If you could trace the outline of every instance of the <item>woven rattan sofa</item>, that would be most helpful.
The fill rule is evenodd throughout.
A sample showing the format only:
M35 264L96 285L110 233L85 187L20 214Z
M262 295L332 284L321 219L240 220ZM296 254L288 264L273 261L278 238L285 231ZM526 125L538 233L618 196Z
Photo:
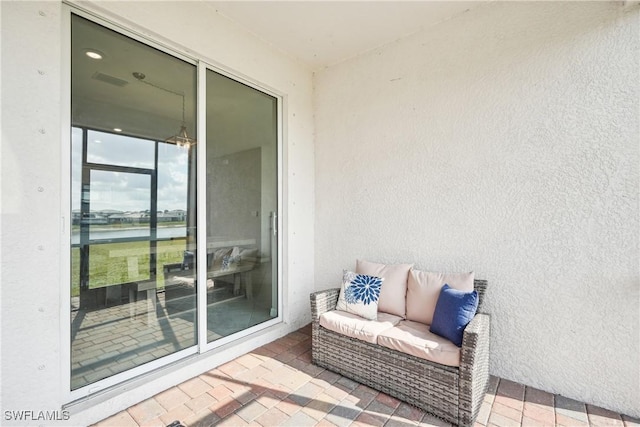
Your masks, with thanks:
M226 246L224 242L208 248L207 253L207 305L212 304L228 298L243 296L249 299L253 299L252 274L257 265L258 259L258 250L252 241L237 241L229 243L250 243L240 246ZM195 307L196 285L195 255L189 251L184 252L183 262L163 264L165 292L165 302L167 310L171 312L191 310Z
M321 314L335 309L340 289L329 289L311 294L312 330L312 360L314 364L323 367L402 400L451 423L463 426L473 425L488 386L489 372L489 348L490 318L488 314L482 314L482 303L488 282L482 280L474 280L473 285L479 296L478 312L465 329L463 335L459 367L448 366L433 362L382 346L349 337L322 327L319 321Z

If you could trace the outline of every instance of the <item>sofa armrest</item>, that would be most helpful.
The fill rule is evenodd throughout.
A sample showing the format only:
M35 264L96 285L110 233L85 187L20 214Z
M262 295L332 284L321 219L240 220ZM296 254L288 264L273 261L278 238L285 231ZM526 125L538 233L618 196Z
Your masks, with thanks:
M334 310L337 304L340 288L334 288L316 292L310 294L311 311L312 321L317 322L321 314L328 311Z
M477 415L487 389L489 380L489 355L490 333L490 316L487 314L477 313L464 330L461 352L460 371L460 415L461 425L472 425Z
M462 347L472 348L478 345L478 340L489 338L490 326L490 315L483 313L477 313L469 323L464 330Z

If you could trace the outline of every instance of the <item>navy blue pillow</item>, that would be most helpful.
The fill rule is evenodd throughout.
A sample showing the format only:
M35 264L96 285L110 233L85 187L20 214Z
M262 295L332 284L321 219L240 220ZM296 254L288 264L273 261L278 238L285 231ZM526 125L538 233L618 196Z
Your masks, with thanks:
M431 332L446 338L459 347L462 345L463 332L465 328L475 315L478 307L478 296L477 291L467 292L456 290L445 284L441 290L435 309L432 323L430 327Z

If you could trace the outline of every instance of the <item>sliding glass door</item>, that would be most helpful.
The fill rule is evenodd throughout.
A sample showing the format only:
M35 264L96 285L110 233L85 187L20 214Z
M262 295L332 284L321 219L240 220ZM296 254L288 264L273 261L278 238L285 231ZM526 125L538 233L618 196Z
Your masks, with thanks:
M173 300L164 279L166 272L183 266L186 254L196 248L195 146L180 146L170 139L184 126L191 132L195 132L196 66L80 17L72 14L72 91L71 304L71 390L77 389L196 345L195 263L181 276L192 284L189 297Z
M72 13L71 20L71 129L70 356L70 387L75 396L86 395L199 351L206 351L261 328L279 318L278 267L278 98L217 72L210 67L151 46ZM196 117L202 117L199 136Z
M207 340L211 342L278 317L277 269L277 99L260 91L209 69L206 74L206 124L207 134L206 157L207 333Z

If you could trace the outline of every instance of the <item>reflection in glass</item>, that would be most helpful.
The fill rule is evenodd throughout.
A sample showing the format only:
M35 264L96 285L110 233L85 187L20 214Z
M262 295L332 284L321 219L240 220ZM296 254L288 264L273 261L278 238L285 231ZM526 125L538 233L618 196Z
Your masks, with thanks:
M277 102L275 98L212 71L207 71L207 189L207 288L207 329L208 341L213 341L277 317L278 302L277 291L277 237L272 226L277 208Z
M152 217L150 210L151 192L151 174L130 173L118 171L117 172L97 170L90 170L90 189L89 193L91 211L82 214L82 223L88 223L90 231L89 240L108 240L119 238L149 237Z
M110 165L125 166L150 169L154 168L154 145L152 141L115 134L88 130L87 155L87 162Z
M79 17L72 16L71 242L71 386L74 390L195 345L196 329L195 287L191 285L189 295L167 298L165 273L188 263L190 268L183 275L183 280L193 285L196 269L188 254L195 251L195 149L179 148L163 142L182 124L181 99L184 93L187 127L195 129L196 67ZM169 88L181 97L138 83L131 76L132 71L145 71L149 79ZM99 63L90 59L83 53L87 46L108 54Z

